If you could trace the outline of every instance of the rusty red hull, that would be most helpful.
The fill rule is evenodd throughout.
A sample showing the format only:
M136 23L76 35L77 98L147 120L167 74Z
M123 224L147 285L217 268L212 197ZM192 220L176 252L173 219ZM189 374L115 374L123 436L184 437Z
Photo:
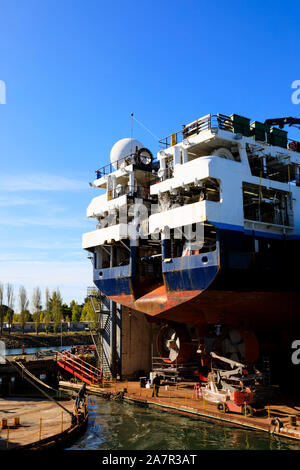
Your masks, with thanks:
M139 303L135 302L133 296L116 296L112 300L133 309L144 313L157 320L163 320L187 323L197 325L202 324L215 324L224 323L233 325L243 320L248 322L250 326L266 328L277 326L284 324L297 325L298 319L300 295L294 292L245 292L223 291L211 289L203 292L197 293L190 299L191 292L178 292L177 296L173 293L172 297L167 296L162 287L160 290L150 297L148 302Z

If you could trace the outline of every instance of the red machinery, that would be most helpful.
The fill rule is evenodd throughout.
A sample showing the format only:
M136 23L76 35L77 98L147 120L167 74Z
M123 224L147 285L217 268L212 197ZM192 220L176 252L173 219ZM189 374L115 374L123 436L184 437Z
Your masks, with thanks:
M210 401L217 403L217 409L221 412L235 412L243 414L246 416L253 416L253 414L264 410L264 406L256 402L254 398L255 382L262 377L260 373L256 371L250 375L243 364L218 355L212 352L211 355L215 360L227 363L231 369L224 370L219 367L213 367L211 372L208 376L208 383L202 390L202 394Z
M248 416L252 416L256 413L264 410L264 407L255 403L254 404L253 393L250 389L246 389L242 391L235 390L230 396L230 399L224 403L219 402L217 405L217 409L222 412L234 412L238 413L243 414L248 417Z

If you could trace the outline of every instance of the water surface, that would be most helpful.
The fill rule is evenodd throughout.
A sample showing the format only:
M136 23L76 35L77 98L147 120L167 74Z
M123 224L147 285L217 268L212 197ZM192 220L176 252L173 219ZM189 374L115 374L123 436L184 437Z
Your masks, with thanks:
M72 347L70 346L50 346L46 347L40 347L24 348L24 352L27 354L33 354L39 351L51 350L54 351L68 350ZM22 348L12 349L8 349L8 347L5 351L6 355L17 355L22 354Z
M106 400L101 398L89 397L89 425L84 435L73 445L68 449L107 450L178 450L231 449L275 450L294 449L300 450L300 444L292 440L275 437L265 433L239 429L219 424L197 420L169 413L144 408L129 404Z

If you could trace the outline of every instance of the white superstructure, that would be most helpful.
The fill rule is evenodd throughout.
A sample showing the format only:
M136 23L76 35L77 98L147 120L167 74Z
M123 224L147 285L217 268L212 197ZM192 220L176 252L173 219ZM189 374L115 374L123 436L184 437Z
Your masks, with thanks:
M248 137L234 132L228 117L208 115L186 126L182 132L170 136L165 142L165 147L157 155L158 164L150 169L148 157L138 161L138 152L142 155L144 151L151 153L143 148L142 143L134 139L122 139L113 146L111 153L111 166L98 176L93 186L106 190L105 194L95 197L91 202L87 210L88 217L97 219L97 230L83 235L83 248L87 249L127 239L130 231L130 224L134 224L134 214L130 212L130 208L137 199L144 202L149 201L147 208L149 218L144 228L151 235L166 230L202 222L231 230L253 230L273 236L300 235L300 204L299 181L300 153ZM158 203L158 209L150 211L150 204ZM143 163L149 164L147 169Z

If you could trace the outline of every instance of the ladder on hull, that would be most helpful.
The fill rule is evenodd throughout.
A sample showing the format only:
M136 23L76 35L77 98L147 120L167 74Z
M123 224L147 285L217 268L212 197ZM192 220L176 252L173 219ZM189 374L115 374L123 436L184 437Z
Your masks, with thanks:
M102 381L102 371L83 360L72 354L68 351L64 351L63 353L58 352L56 356L56 361L59 367L60 367L89 385L99 385Z
M111 369L109 361L105 352L103 341L103 337L100 333L98 337L99 339L98 343L100 366L102 367L103 375L106 379L110 379L112 374L111 373Z
M104 337L110 338L110 303L108 298L102 294L100 292L97 288L93 287L89 287L87 293L88 297L90 298L91 302L94 312L98 319L97 324L96 330L97 334L96 343L94 338L92 338L94 343L96 346L99 362L103 375L106 379L110 379L112 375L111 369L111 365L107 355L107 351L105 351L105 341Z

